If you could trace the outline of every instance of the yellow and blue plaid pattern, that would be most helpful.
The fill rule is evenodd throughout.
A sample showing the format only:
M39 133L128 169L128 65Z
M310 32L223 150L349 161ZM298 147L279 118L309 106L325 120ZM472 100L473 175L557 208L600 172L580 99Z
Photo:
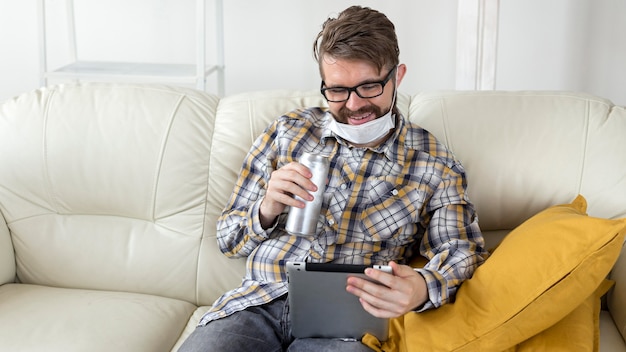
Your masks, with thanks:
M485 258L484 244L474 209L467 197L464 169L451 152L430 133L397 115L395 132L384 144L374 149L351 147L325 127L332 116L320 107L294 111L279 118L256 140L246 158L233 193L218 222L218 243L222 251L229 257L247 257L247 271L241 286L221 296L201 321L201 325L254 305L261 305L287 293L285 261L328 262L358 264L383 264L393 260L404 263L417 252L429 260L428 264L418 271L425 277L429 290L429 301L422 309L437 307L450 301L459 285L472 274ZM314 237L300 237L289 235L284 228L287 210L278 219L273 228L264 231L259 222L259 208L271 172L295 160L305 151L323 153L331 156L330 173L318 226L318 235Z

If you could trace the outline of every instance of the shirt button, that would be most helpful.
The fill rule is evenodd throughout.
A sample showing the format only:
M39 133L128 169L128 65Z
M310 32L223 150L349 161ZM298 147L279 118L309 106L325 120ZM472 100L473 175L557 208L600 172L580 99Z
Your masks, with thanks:
M397 189L393 189L391 193L393 193L391 194L395 196L398 195L398 193L399 193Z
M342 184L340 187L341 190L346 190L347 189L347 185L346 184Z
M328 224L331 226L333 226L335 223L334 219L329 219Z

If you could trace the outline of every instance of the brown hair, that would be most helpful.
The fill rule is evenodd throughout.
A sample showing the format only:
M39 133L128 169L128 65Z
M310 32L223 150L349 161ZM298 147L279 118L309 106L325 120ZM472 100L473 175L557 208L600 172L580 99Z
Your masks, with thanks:
M341 12L336 19L331 17L325 21L321 30L314 41L313 54L319 65L320 72L323 76L321 61L326 55L336 59L358 60L370 63L376 67L380 73L383 68L391 69L399 63L399 47L393 23L382 13L367 7L353 6Z

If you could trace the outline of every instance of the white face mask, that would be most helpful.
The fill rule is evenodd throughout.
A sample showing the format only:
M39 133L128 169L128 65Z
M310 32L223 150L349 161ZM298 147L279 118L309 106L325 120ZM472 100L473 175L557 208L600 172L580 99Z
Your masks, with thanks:
M339 136L354 144L367 144L375 141L385 136L395 125L391 109L388 113L376 119L360 125L354 125L339 123L336 121L334 117L331 117L329 127L330 130Z
M376 119L360 125L351 125L337 122L335 118L331 116L330 122L328 127L333 132L344 139L352 143L359 145L371 143L385 136L389 131L395 127L394 119L392 113L396 98L396 91L394 86L393 98L389 111L384 115Z

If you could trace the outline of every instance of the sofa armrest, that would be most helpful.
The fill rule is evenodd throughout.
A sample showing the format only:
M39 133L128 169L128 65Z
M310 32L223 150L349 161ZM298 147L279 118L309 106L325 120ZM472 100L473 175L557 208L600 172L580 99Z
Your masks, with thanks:
M0 213L0 285L15 281L16 275L15 256L12 243L8 227L4 218Z

